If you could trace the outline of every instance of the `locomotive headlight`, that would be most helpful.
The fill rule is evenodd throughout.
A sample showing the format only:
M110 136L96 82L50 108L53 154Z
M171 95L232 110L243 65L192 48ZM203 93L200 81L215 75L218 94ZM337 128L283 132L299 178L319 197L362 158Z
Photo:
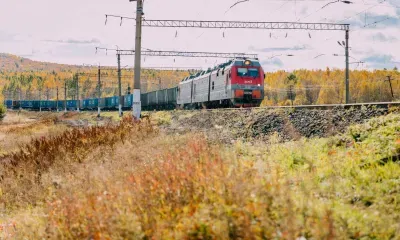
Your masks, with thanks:
M250 60L246 60L244 63L246 66L251 65L251 61Z
M258 84L258 88L259 87L262 85Z

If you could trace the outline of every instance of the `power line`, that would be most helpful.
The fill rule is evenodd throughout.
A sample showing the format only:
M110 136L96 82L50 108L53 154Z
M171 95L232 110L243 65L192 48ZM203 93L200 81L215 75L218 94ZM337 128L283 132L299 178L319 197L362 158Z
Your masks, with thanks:
M386 1L387 0L382 0L382 1L377 4L376 4L361 11L351 16L345 18L341 20L335 22L335 24L339 24L345 21L361 14L377 6L378 6ZM360 28L359 29L351 30L353 32L360 30L364 28L366 28L366 26ZM325 41L332 39L334 37L331 37L324 40ZM369 24L368 26L375 24L377 23L371 23L373 24ZM386 18L385 21L387 20ZM382 22L384 21L379 21Z
M244 58L242 57L249 58L258 58L258 54L236 53L229 53L207 52L194 52L172 51L157 51L153 50L151 51L142 51L142 55L149 56L156 56L177 57L192 57L199 58L197 57L216 58ZM120 55L132 55L136 52L133 50L109 49L105 49L107 51L115 51ZM98 49L103 49L105 48L95 48Z
M238 1L231 6L230 7L225 13L226 14L229 10L233 8L237 5L242 3L250 1L251 0L240 0Z
M234 29L232 28L239 29L291 29L314 30L349 30L349 24L343 24L321 23L311 23L289 22L255 22L233 21L207 21L185 20L149 20L143 19L143 27L156 27L179 28L183 27L188 28L211 28L228 29L226 28ZM112 17L132 19L121 16L117 16L113 15ZM111 16L110 14L105 16Z
M349 4L353 3L353 2L345 0L336 0L331 2L330 2L324 5L320 8L306 16L306 17L298 19L298 23L301 19L302 20L309 17L314 14L317 13L328 6L332 4L341 2L342 3Z
M352 18L361 14L381 4L387 0L383 0L377 4L374 5L352 16L346 18L342 20L336 22L334 22L338 24Z

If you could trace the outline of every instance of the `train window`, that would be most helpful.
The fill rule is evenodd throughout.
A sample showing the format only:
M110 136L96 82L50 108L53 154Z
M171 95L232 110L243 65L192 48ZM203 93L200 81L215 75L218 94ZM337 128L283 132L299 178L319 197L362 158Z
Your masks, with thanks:
M213 91L215 87L215 83L213 82L212 82L212 89Z
M237 66L243 66L243 61L235 61L234 65Z
M216 75L219 76L219 68Z
M259 75L259 70L256 68L251 68L247 69L249 70L249 76L252 77L258 77Z
M243 76L250 77L257 77L259 76L259 72L257 68L238 68L238 76L245 77Z
M222 70L222 75L224 75L225 71L225 69Z

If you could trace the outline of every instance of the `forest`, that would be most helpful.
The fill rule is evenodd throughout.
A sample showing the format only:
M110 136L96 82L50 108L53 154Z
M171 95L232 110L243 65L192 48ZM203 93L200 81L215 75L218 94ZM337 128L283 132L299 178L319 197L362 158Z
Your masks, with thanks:
M64 99L65 90L68 99L76 99L77 89L79 85L79 98L94 98L98 97L99 86L102 97L118 95L118 76L117 69L113 69L101 70L99 85L97 69L90 69L83 72L79 72L72 70L63 70L58 72L54 71L38 71L16 72L0 71L0 85L2 89L3 96L8 99L26 99L31 100L35 99L50 100L56 99L58 94L59 98ZM146 92L158 89L170 88L177 85L180 80L189 75L189 72L185 71L159 70L142 70L142 91ZM132 71L122 70L121 77L122 94L129 94L131 88L134 76Z
M4 98L11 99L26 99L31 100L35 99L50 100L59 98L64 99L66 89L66 99L77 99L76 88L79 84L79 98L96 98L100 89L102 97L118 95L118 72L116 68L108 67L100 68L100 85L98 81L98 67L87 67L37 62L11 55L0 55L1 64L0 73L0 89ZM285 71L267 72L265 83L265 99L262 106L287 105L303 105L344 103L345 87L345 74L343 70L327 68L323 70L313 70L301 69L290 72ZM364 70L356 70L350 71L350 102L356 103L400 100L400 73L397 68L370 71ZM193 71L171 70L161 70L143 69L142 74L142 91L147 92L159 89L170 88L175 86ZM132 70L122 69L121 77L122 94L130 93L134 76Z
M100 67L100 85L98 79L98 67L87 67L75 65L67 65L34 61L9 54L0 54L0 90L3 98L12 99L23 99L32 100L36 99L49 100L59 99L64 99L66 89L66 99L77 99L77 86L79 86L79 99L97 97L99 89L103 97L118 95L118 72L116 67L110 67L104 66ZM144 69L142 72L142 91L146 92L176 86L178 82L190 74L193 71L181 71ZM132 69L122 69L121 74L121 82L122 94L129 94L134 76Z
M340 69L331 69L327 68L324 70L310 70L302 69L291 72L279 71L271 73L266 73L265 90L265 98L263 105L267 106L276 105L299 105L344 103L345 99L345 72ZM350 71L350 78L349 82L350 92L350 103L378 102L383 101L388 102L400 99L400 73L397 68L390 70L376 70L372 71L362 70L358 70Z

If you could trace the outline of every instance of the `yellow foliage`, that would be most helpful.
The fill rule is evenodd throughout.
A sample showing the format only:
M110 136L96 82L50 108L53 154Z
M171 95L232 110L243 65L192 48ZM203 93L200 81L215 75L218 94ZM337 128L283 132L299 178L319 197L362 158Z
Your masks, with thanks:
M270 73L266 73L265 88L265 99L262 106L284 105L288 105L288 100L290 100L290 85L292 85L292 92L294 96L294 101L295 105L324 104L344 103L345 97L345 75L343 70L337 69L331 69L327 68L326 70L312 70L302 69L292 72L296 77L296 84L288 83L287 79L291 72L279 71ZM400 98L400 82L399 84L400 73L395 70L375 70L373 71L361 70L350 71L350 99L352 103L363 102L369 102L392 101ZM394 81L392 81L392 86L394 94L394 99L392 98L390 86L386 76L391 76Z

